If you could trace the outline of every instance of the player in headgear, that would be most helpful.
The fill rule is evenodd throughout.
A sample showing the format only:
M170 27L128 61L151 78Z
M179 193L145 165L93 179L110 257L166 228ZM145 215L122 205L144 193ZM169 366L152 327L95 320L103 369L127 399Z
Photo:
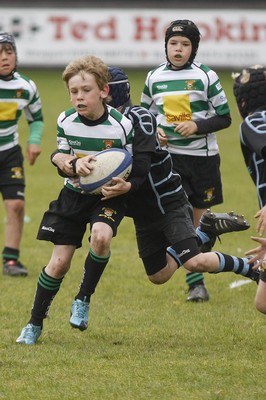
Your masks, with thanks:
M17 52L15 40L13 35L7 32L1 32L0 35L0 53L3 48L6 48L8 52L10 46L11 46L15 54L16 59L15 66L11 71L9 69L5 75L5 71L1 72L0 77L0 79L5 79L9 77L12 78L15 71L16 71L17 67L18 60L17 56Z
M24 159L21 147L19 143L19 133L18 126L20 117L23 111L27 121L29 129L29 136L25 152L25 157L32 166L41 152L41 139L43 131L43 123L42 106L39 94L35 83L30 79L17 71L17 51L15 41L12 34L5 32L0 32L0 103L1 107L0 130L0 191L4 201L6 212L5 237L5 245L2 252L3 262L3 274L11 276L27 276L28 272L26 268L19 260L20 252L20 244L23 230L25 203L25 192Z
M184 69L190 66L194 60L196 56L198 50L200 39L200 33L198 27L191 21L186 19L184 20L178 20L172 21L170 25L167 29L165 35L165 49L166 57L169 63L169 66L175 69L179 70ZM190 56L188 60L185 64L181 66L177 66L173 64L173 62L169 60L167 46L168 42L170 38L177 35L179 36L183 36L187 38L191 41L192 47L192 51Z
M240 136L242 153L247 167L253 181L256 186L259 202L261 208L266 205L266 167L265 163L266 157L266 74L266 68L260 65L255 65L244 69L239 73L233 73L232 76L234 80L233 88L236 101L238 108L243 120L240 126ZM262 235L266 227L266 214L265 217L265 222L259 220L258 230ZM261 214L262 210L258 212Z
M109 93L111 97L111 101L109 103L112 107L117 108L121 106L131 105L130 96L130 85L128 77L125 72L121 69L117 67L108 67L110 79L109 80L109 86L110 90Z
M205 65L195 60L200 41L200 32L195 23L187 19L181 20L172 21L166 30L165 37L165 47L166 61L147 73L140 104L155 114L157 118L159 139L162 146L166 145L171 155L174 168L181 176L183 185L193 207L194 225L198 226L202 214L208 209L223 202L222 184L221 177L219 148L216 133L230 126L231 122L230 111L226 96L216 72ZM209 298L207 290L204 284L204 274L186 274L186 279L189 289L188 301L207 301Z
M266 68L261 65L255 65L243 69L240 73L233 73L232 76L234 80L233 88L236 101L240 114L244 120L240 126L240 137L242 153L249 173L255 185L260 209L255 215L258 220L256 229L260 236L264 235L266 228ZM252 237L252 239L259 243L261 246L251 250L246 254L252 256L251 262L257 259L263 264L263 268L260 273L260 279L255 299L256 308L262 313L266 313L266 262L265 258L266 244L266 239L259 237Z
M234 81L233 89L238 108L241 115L244 120L247 116L251 113L255 112L261 108L266 109L266 68L261 65L255 65L243 69L240 73L236 73L232 74Z

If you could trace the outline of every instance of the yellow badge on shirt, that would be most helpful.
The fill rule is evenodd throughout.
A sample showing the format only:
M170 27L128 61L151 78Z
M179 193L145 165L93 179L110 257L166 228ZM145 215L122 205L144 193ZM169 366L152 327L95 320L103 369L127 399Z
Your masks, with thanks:
M16 120L16 115L18 107L17 103L9 102L0 102L0 121L11 121Z

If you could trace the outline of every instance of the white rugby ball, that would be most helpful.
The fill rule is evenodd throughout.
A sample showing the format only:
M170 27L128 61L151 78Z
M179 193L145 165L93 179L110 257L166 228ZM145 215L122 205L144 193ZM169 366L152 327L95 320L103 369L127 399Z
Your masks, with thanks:
M120 177L126 180L130 173L132 168L132 158L131 154L127 151L123 149L112 148L110 149L104 150L96 154L95 155L96 159L93 163L94 167L90 174L84 177L80 176L79 178L79 182L81 189L90 194L101 194L102 186L110 186L112 181L112 177Z

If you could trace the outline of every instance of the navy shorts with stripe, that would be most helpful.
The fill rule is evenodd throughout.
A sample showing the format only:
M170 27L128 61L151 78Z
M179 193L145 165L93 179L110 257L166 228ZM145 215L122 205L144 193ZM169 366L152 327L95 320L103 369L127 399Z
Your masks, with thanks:
M56 245L73 245L78 248L82 246L82 241L88 225L92 226L94 222L104 222L112 228L114 237L116 235L118 227L125 214L125 196L119 196L105 201L101 201L99 196L80 194L82 193L64 187L61 191L57 200L51 202L48 209L44 214L38 230L37 239L42 240L50 241Z

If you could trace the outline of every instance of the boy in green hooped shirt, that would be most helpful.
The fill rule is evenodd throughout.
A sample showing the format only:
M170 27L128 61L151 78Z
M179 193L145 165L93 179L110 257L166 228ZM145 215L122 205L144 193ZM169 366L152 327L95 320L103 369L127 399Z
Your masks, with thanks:
M60 289L64 277L70 269L72 259L76 249L82 247L82 242L88 226L90 227L89 238L89 251L84 263L84 273L79 292L72 303L70 322L71 326L80 330L87 330L90 297L95 291L98 283L110 259L110 250L112 238L116 235L118 227L125 214L126 208L126 197L122 195L102 202L102 195L85 194L83 190L76 184L78 176L87 176L93 167L91 162L97 152L110 148L122 148L132 152L133 127L131 121L118 111L107 104L109 97L108 74L108 67L102 60L94 56L84 56L69 63L63 73L63 80L66 85L73 107L61 113L57 120L57 145L59 153L69 156L68 164L68 173L57 199L51 202L41 221L36 239L48 241L53 243L53 249L50 259L47 264L40 272L30 318L28 322L17 339L17 343L28 344L35 344L42 332L43 322L47 315L51 304ZM84 316L81 320L80 315Z
M34 164L41 151L40 143L43 132L43 120L41 100L35 83L30 79L20 74L16 71L17 67L17 53L15 41L13 36L6 32L0 33L0 191L3 198L6 211L5 238L5 245L2 252L3 262L3 274L11 276L28 276L27 268L19 261L20 249L20 244L22 236L24 219L25 197L25 182L22 150L19 144L18 122L23 111L28 122L30 132L26 150L26 157L30 165Z
M216 138L216 131L227 128L231 123L230 111L226 97L216 72L201 63L194 61L200 41L200 32L196 25L190 20L174 20L167 29L165 36L165 45L166 61L148 73L141 98L141 105L154 113L157 117L159 139L162 146L166 146L171 155L174 169L180 174L184 188L193 207L193 213L195 228L199 225L200 219L204 212L211 207L223 203L219 150ZM185 276L189 289L188 301L207 301L209 297L202 273L189 273Z

